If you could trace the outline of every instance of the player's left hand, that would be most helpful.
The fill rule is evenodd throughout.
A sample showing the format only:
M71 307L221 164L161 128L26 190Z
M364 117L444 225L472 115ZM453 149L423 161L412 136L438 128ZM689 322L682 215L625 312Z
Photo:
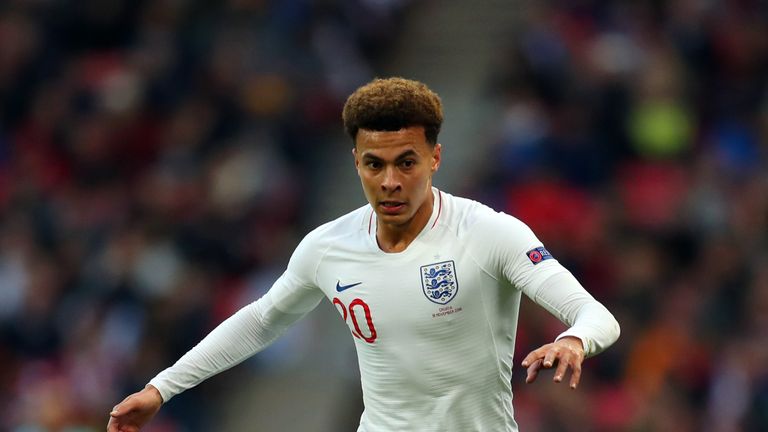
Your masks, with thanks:
M570 336L566 336L552 343L547 344L529 353L522 362L522 366L527 368L527 372L526 383L531 383L535 381L541 368L549 369L556 366L553 381L557 383L561 382L569 368L571 371L570 388L575 390L580 380L581 372L581 368L584 358L584 351L582 341L578 338Z

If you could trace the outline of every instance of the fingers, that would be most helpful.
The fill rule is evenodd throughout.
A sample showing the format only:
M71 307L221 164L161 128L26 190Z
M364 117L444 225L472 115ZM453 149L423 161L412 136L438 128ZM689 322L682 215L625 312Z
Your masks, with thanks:
M553 366L560 355L559 351L555 349L549 349L546 353L543 360L543 367L547 368L551 368Z
M570 388L572 389L576 389L580 381L581 373L581 364L577 364L572 367L572 374L570 382Z
M138 424L134 416L127 414L118 414L114 416L111 416L108 422L107 428L107 432L135 432L139 430Z
M542 360L538 359L531 363L527 370L526 383L530 383L534 382L537 377L542 364Z
M529 353L524 359L521 363L523 367L528 367L538 360L543 360L547 352L548 345L539 348Z
M110 418L107 427L107 432L138 432L159 410L162 404L162 397L154 387L150 386L141 391L133 394L127 397L113 408L110 413Z
M557 363L557 367L554 374L553 381L557 383L561 382L567 371L569 367L569 363L565 361L560 361Z
M124 428L128 416L133 409L133 401L131 401L132 395L130 395L117 405L115 405L109 414L110 416L107 427L107 432L125 432L129 430Z
M581 373L581 366L584 359L583 352L566 346L559 350L558 354L559 363L553 378L555 382L561 382L570 368L571 372L571 378L569 382L570 389L575 389L580 381Z
M115 405L110 413L110 416L115 417L129 413L133 409L133 405L130 400L132 396L128 396L121 402L117 405Z
M126 422L119 418L114 417L110 417L107 427L107 432L126 432L130 430L126 428Z
M562 382L569 369L571 370L571 378L569 382L569 388L574 389L578 386L581 376L581 365L583 361L583 356L582 352L570 348L565 344L552 343L545 345L540 348L529 353L523 361L522 366L527 367L526 383L531 383L535 381L539 373L542 368L547 369L556 367L553 378L553 381L557 383Z
M120 432L124 431L119 427L122 421L123 414L120 413L116 405L110 413L110 416L107 427L107 432Z
M118 428L117 423L113 417L110 417L107 427L107 432L119 432Z

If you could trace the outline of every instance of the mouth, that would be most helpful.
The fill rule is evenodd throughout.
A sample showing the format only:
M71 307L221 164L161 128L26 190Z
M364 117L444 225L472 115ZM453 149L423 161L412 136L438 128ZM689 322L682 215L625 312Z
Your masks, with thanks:
M402 211L406 204L400 201L379 201L379 207L384 214L396 214Z

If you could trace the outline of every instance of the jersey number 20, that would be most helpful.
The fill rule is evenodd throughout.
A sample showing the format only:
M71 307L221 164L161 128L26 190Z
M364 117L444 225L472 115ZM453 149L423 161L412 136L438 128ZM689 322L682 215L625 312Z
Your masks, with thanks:
M348 307L343 304L341 300L335 297L333 300L333 304L339 307L345 322L350 318L354 328L352 331L353 336L361 339L368 343L373 343L377 337L377 333L373 322L369 305L362 300L358 298L353 299L350 303ZM368 329L368 336L361 330L355 310L356 310L362 309Z

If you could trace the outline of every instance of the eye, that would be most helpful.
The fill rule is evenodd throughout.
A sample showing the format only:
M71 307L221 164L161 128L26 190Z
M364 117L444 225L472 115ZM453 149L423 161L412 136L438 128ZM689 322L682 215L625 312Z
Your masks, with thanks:
M405 168L411 168L415 166L416 162L415 160L411 159L406 159L401 162L401 166Z
M381 162L373 160L370 160L365 163L365 164L369 169L376 170L380 169L382 166Z

